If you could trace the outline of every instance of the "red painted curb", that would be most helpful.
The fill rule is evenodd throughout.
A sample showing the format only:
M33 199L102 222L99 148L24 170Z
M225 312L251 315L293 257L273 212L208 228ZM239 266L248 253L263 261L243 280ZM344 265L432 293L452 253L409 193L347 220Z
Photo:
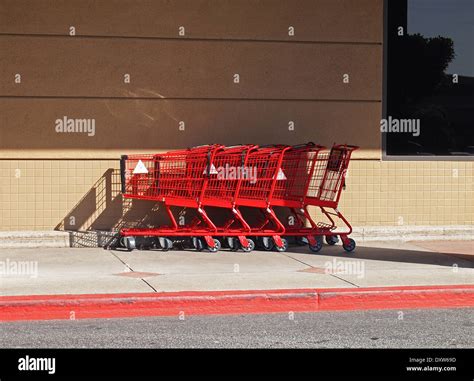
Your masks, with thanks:
M474 285L448 286L381 287L373 288L325 289L270 290L232 291L186 292L123 294L21 296L8 296L0 297L0 321L33 320L102 318L152 316L172 316L230 314L248 314L257 313L334 311L386 309L474 307Z

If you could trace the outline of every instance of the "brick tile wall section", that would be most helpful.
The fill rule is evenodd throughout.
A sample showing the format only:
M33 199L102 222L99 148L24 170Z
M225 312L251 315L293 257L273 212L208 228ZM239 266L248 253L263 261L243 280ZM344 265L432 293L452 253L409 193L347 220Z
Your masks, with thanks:
M164 220L154 202L129 202L121 200L118 170L119 160L0 160L0 230L50 230L55 228L75 230L95 229L102 230L114 229L123 225L152 226ZM355 226L438 225L474 225L474 162L384 162L376 160L356 160L351 163L346 189L343 193L340 208Z
M349 177L347 183L347 190L343 195L340 209L347 213L356 226L429 225L461 225L474 223L474 162L383 162L375 161L353 161L349 170Z

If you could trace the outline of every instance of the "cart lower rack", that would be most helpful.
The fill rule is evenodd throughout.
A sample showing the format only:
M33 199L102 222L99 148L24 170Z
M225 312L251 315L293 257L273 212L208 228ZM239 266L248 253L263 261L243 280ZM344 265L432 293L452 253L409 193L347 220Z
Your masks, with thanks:
M335 244L339 235L346 251L353 251L356 243L348 237L352 230L350 224L337 209L352 151L358 147L343 145L334 145L330 151L312 143L293 146L280 145L261 147L250 145L227 147L220 145L210 145L152 155L137 155L121 156L122 193L125 198L161 201L170 220L170 225L156 228L123 228L120 232L122 245L129 249L140 248L158 248L169 251L177 242L188 244L199 250L217 251L224 245L233 250L252 251L257 244L267 250L285 251L288 247L288 238L292 237L299 243L308 243L311 250L317 253L321 248L324 235L328 244ZM195 209L199 218L186 225L179 225L171 207ZM206 211L206 207L219 208L230 216L224 223L216 224ZM241 211L240 206L262 213L264 220L252 225ZM296 223L291 224L278 218L274 208L287 207ZM318 207L327 219L326 223L315 223L308 210L308 206ZM334 217L338 217L346 227L344 231L339 230Z

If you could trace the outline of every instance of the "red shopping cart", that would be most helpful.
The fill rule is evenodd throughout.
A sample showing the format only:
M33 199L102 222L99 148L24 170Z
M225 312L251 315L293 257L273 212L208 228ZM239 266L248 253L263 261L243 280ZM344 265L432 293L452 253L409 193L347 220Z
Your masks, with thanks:
M149 155L124 155L121 159L122 192L124 197L129 198L166 201L174 205L196 207L209 177L205 174L210 171L215 154L222 147L217 145L210 145L191 148L186 150L174 151L161 154Z
M170 237L192 237L194 246L198 249L206 247L212 250L218 250L222 244L215 237L225 237L229 246L234 249L241 248L246 251L252 251L256 244L248 236L272 235L284 232L284 227L274 215L273 210L268 210L276 228L250 227L239 210L239 206L266 207L268 199L276 172L281 162L286 147L259 148L253 145L247 145L228 147L213 145L155 155L122 156L121 167L124 197L162 201L172 225L153 229L121 229L121 235L125 237L147 236L160 237L160 246L169 247L172 243ZM178 225L171 210L172 206L195 208L201 218L190 225L182 226ZM216 226L205 210L207 206L226 208L232 212L232 217L222 226ZM133 246L134 238L128 238L129 246Z
M271 206L283 206L289 208L293 218L293 226L286 226L286 235L298 237L303 237L308 241L309 247L313 252L318 252L322 247L322 240L324 235L329 246L338 243L338 237L342 239L343 248L347 251L353 251L355 247L355 241L347 236L353 231L349 222L337 208L342 191L345 186L345 180L352 152L359 147L346 145L334 145L329 152L310 148L290 151L286 154L282 163L282 171L287 174L287 179L277 184L270 203ZM315 222L308 210L309 206L318 207L326 218L327 222ZM336 224L334 216L344 223L342 229Z
M287 250L288 244L285 235L307 237L310 247L314 251L321 235L335 236L334 227L314 223L307 210L307 204L324 208L333 206L326 203L336 191L335 209L340 195L336 178L343 178L350 156L345 154L347 146L335 146L327 156L321 154L322 147L311 144L290 147L281 145L265 147L246 145L230 147L211 145L153 155L138 155L122 156L121 163L122 190L124 197L159 201L163 203L172 225L155 228L125 228L120 231L123 245L131 249L136 247L136 237L147 237L155 246L166 250L173 247L173 241L184 238L189 238L196 249L201 250L206 246L211 252L221 249L221 241L225 241L231 249L241 248L245 251L253 250L256 238L273 245L280 251ZM303 217L298 215L300 223L298 227L283 225L272 208L276 206L288 207L297 215L297 209L303 210ZM171 210L171 206L196 209L200 218L184 226L179 225ZM207 206L222 208L231 212L231 217L218 227L204 210ZM259 210L265 215L264 222L252 227L246 220L239 209L243 206ZM341 165L333 163L335 155L342 152ZM304 218L311 223L309 227L303 226ZM348 232L341 236L344 244ZM340 173L338 177L331 172Z

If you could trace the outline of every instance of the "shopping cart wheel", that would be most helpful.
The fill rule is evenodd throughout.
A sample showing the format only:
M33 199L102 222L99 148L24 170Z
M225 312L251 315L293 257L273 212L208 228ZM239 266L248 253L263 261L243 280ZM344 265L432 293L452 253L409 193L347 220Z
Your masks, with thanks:
M275 249L279 252L285 252L288 248L289 246L288 241L287 239L282 237L281 239L282 245L283 246L279 246L275 244Z
M339 238L335 235L327 235L325 238L327 244L330 245L334 245L339 242Z
M161 248L163 251L167 251L173 248L173 242L171 239L163 237L160 237L159 240L159 244Z
M226 237L221 237L220 242L221 240L221 247L224 248L230 248L228 242L228 238Z
M205 246L204 245L204 240L201 238L197 237L193 237L192 239L194 247L199 252L203 250Z
M218 239L214 239L213 238L215 247L209 247L208 245L208 250L213 253L218 252L221 248L221 243Z
M141 251L147 250L151 247L149 246L148 246L146 242L141 242L137 245L137 249Z
M306 237L296 236L295 239L296 244L299 246L304 246L308 244L308 241Z
M309 244L309 247L312 252L316 252L315 253L320 251L323 245L323 241L321 236L315 236L315 243L313 244Z
M273 250L274 246L274 243L272 237L264 237L266 236L262 237L260 241L261 245L261 246L264 250L269 251Z
M122 237L124 236L120 237L119 242L119 246L123 248L127 248L126 241L126 237Z
M239 240L235 237L227 237L226 242L227 240L227 244L231 251L236 251L239 249L240 245L240 244Z
M255 243L252 239L248 238L247 239L248 243L248 247L244 247L241 245L242 250L245 252L250 252L254 250L255 248Z
M351 252L356 248L356 244L354 240L352 238L348 238L348 239L347 243L343 243L343 249L347 252Z
M123 247L124 247L130 251L136 249L136 244L135 237L131 236L125 236L127 237L122 237L120 241Z

